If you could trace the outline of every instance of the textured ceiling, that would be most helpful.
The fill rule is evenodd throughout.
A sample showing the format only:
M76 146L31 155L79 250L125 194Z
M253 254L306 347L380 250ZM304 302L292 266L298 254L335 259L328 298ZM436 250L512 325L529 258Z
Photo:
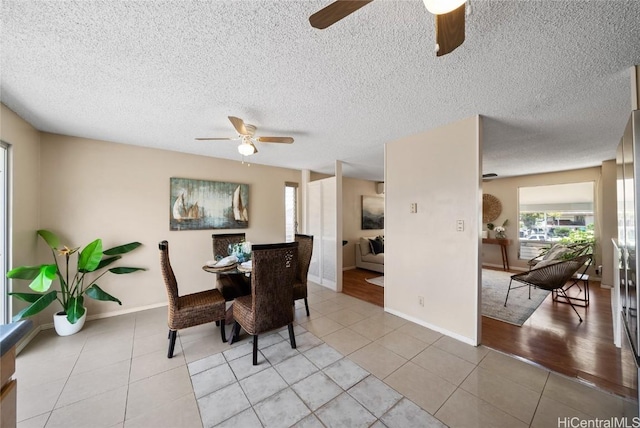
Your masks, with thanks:
M342 160L344 175L382 181L384 143L478 114L485 116L483 158L483 171L507 176L594 166L613 157L631 109L630 68L640 62L640 1L472 1L472 13L467 19L465 43L451 54L437 58L434 52L434 20L420 0L402 1L376 0L324 31L311 28L307 17L332 1L272 1L56 1L2 0L1 79L2 102L41 131L239 160L236 141L194 141L195 137L232 137L236 134L226 116L235 115L258 127L257 135L287 135L295 138L295 144L259 144L253 163L332 173L335 160Z

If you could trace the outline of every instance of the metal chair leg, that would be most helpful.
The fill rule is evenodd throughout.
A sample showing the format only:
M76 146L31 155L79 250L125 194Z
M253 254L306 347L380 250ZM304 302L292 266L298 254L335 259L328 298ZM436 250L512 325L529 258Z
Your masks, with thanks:
M566 301L571 307L578 316L581 323L583 320L579 314L575 307L565 292L562 288L557 288L558 292L562 294Z
M306 297L305 296L304 300L306 311L307 316L310 316L309 308L308 303L308 301Z
M227 342L226 336L225 325L225 320L223 319L217 322L220 326L222 343L223 342Z
M509 285L508 291L506 296L504 306L506 307L507 302L509 294L513 280L511 278Z

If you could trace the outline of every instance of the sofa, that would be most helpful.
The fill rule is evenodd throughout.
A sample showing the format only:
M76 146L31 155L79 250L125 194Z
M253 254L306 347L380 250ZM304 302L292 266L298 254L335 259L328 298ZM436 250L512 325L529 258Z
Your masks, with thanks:
M356 250L356 267L374 271L384 273L384 237L361 237L355 246ZM371 247L382 240L382 245L381 252L375 253ZM372 244L372 241L378 240ZM378 246L377 250L380 251Z

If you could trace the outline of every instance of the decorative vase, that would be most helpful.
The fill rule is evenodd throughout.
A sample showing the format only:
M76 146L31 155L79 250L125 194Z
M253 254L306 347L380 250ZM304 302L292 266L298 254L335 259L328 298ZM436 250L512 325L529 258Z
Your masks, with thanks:
M60 336L67 336L72 335L78 332L82 329L86 319L87 312L85 307L85 311L81 318L74 324L72 324L67 320L66 313L61 311L53 315L54 322L54 326L56 333Z

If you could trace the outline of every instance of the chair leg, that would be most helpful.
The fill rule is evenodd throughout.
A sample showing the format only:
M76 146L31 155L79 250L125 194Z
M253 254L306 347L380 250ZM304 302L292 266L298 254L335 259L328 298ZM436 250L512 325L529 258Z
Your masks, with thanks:
M221 335L222 342L227 342L226 336L225 325L225 320L223 319L216 322L220 325Z
M170 330L169 333L169 346L168 351L167 358L172 358L173 356L177 332L176 330Z
M558 289L559 294L562 294L566 301L571 307L578 316L581 323L583 320L579 314L575 307L565 292L562 288L558 288L557 291Z
M232 329L232 335L229 341L230 346L233 343L238 340L240 329L240 324L236 321Z
M310 316L309 308L307 299L305 296L304 300L306 311L307 316Z
M509 284L509 286L507 294L505 300L504 306L506 307L507 302L511 286L513 280L511 280Z
M296 344L294 332L294 328L292 323L291 322L288 326L289 336L292 349L295 349L297 345Z
M257 360L258 346L258 335L253 335L253 364L254 366L258 364Z

